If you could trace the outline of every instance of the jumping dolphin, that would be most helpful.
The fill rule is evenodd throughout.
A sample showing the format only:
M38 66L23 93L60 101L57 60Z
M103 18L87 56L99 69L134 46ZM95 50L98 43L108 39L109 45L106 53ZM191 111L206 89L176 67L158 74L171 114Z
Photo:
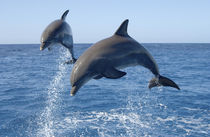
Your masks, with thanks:
M71 58L72 60L65 63L72 63L76 62L76 59L74 58L73 45L73 40L71 28L65 20L66 17L69 11L70 10L66 10L63 14L61 18L61 19L56 20L49 24L43 32L41 38L41 42L40 49L41 51L48 47L49 51L50 49L50 47L55 44L58 43L62 45L68 49L71 55Z
M125 20L118 29L113 36L100 41L95 44L86 50L79 58L74 65L71 75L71 83L72 87L71 92L71 96L74 96L79 89L87 82L91 79L99 79L103 77L107 78L114 79L120 78L126 75L126 72L118 70L126 67L140 65L145 67L151 71L155 76L149 83L149 88L160 86L168 86L173 87L179 90L181 90L176 83L169 79L160 75L157 64L149 52L135 40L129 36L127 32L128 20Z

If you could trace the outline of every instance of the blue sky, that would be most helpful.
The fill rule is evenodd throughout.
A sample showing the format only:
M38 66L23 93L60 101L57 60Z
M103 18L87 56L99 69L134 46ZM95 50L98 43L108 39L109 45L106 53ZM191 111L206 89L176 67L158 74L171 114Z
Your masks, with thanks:
M122 0L91 0L87 1L83 0L19 0L1 0L0 5L0 43L2 44L39 43L41 34L47 25L54 20L59 18L65 10L69 9L70 11L66 19L72 28L74 40L75 43L93 43L110 36L113 34L124 19L129 19L128 33L139 42L146 43L171 43L176 42L180 43L184 42L195 43L210 43L210 0L132 0L128 1Z

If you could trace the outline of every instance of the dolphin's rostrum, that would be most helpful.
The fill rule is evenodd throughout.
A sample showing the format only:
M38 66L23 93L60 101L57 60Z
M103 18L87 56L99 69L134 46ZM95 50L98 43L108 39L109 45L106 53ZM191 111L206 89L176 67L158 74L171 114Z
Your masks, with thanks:
M176 83L169 79L160 75L158 67L155 61L149 52L141 45L135 40L129 36L127 32L128 20L125 20L118 29L113 36L100 41L95 44L86 50L79 58L74 65L71 75L71 83L72 87L71 92L71 96L75 95L78 90L87 82L91 79L99 79L103 77L113 79L121 78L127 73L119 70L119 69L131 66L141 65L150 70L155 76L149 83L149 88L160 86L168 86L173 87L177 89L180 89Z
M76 60L74 56L73 47L73 38L71 28L65 20L66 17L69 11L70 10L66 10L61 17L61 19L56 20L49 24L43 32L41 37L41 41L40 50L44 50L46 48L50 49L51 46L57 43L62 45L68 49L71 55L72 60L65 63L72 63L76 62Z

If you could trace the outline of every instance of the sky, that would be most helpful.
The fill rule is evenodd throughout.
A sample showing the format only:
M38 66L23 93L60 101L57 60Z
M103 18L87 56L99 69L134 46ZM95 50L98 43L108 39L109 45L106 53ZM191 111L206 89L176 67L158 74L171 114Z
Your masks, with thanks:
M210 43L210 0L128 0L73 0L0 0L0 44L36 44L40 43L41 34L48 24L57 19L59 19L65 10L69 9L69 13L66 20L72 28L74 43L94 43L110 36L116 31L119 26L125 19L129 19L128 34L141 43Z

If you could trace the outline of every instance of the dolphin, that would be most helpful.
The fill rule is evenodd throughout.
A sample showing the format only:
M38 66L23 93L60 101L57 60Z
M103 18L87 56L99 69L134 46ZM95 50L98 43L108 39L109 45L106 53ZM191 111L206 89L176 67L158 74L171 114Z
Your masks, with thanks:
M92 46L87 49L78 59L74 65L71 74L71 82L72 88L70 92L71 96L74 96L79 89L87 82L92 79L100 79L103 77L111 79L117 79L122 77L126 75L126 72L121 71L120 69L132 66L140 65L148 69L153 73L155 77L150 80L148 87L150 88L158 86L168 86L173 87L180 90L177 84L168 78L160 75L158 67L154 59L148 51L144 47L131 37L127 34L128 18L120 26L114 34L114 35L110 37L100 41L96 43Z
M50 47L55 44L60 44L68 49L71 55L71 58L72 60L65 62L68 63L72 63L76 62L76 58L74 57L73 44L73 40L71 28L65 20L66 17L69 11L70 10L66 10L61 17L61 19L56 20L49 24L43 32L41 38L41 42L40 49L41 51L45 49L45 48L49 48L47 49L50 50Z

